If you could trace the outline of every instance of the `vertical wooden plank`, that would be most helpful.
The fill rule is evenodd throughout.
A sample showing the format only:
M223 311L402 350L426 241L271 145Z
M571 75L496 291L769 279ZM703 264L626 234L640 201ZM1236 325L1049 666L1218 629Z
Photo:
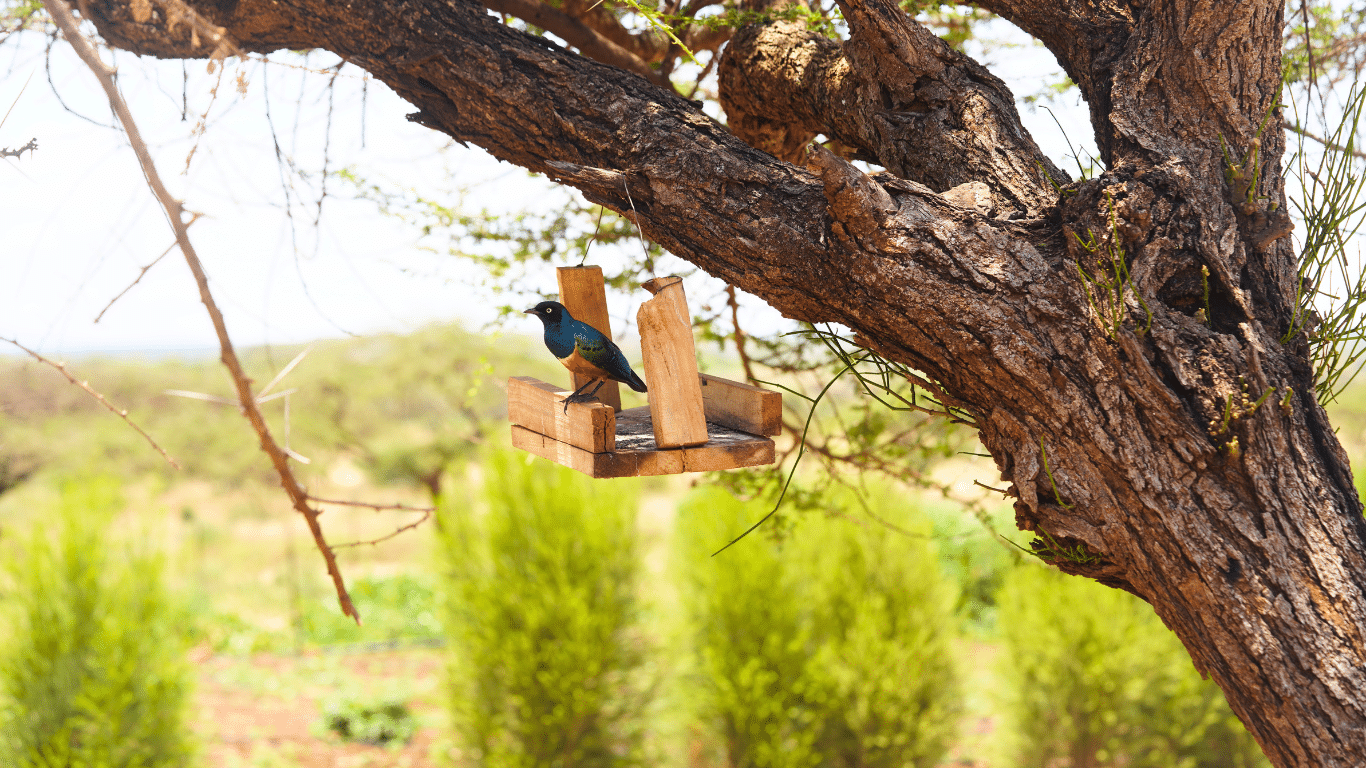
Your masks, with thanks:
M701 445L707 442L708 436L691 322L681 278L672 277L654 278L642 285L655 296L640 306L637 317L654 434L657 446L662 449Z
M561 267L557 269L560 301L574 318L588 324L608 337L612 337L605 295L605 284L601 268L597 266ZM596 397L600 402L610 405L616 412L622 409L618 382L608 380L598 391ZM578 389L588 381L587 377L572 374L573 384L571 389Z

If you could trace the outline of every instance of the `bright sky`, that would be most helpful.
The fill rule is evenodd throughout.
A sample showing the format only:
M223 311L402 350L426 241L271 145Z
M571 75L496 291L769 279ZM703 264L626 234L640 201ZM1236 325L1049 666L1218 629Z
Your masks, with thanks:
M471 287L473 266L419 249L415 229L382 215L331 180L319 227L314 225L324 149L331 169L352 166L361 176L428 191L465 187L467 211L533 208L549 195L549 185L476 149L439 151L448 138L404 120L411 107L374 80L363 90L358 70L347 66L330 97L325 87L330 75L305 71L331 66L337 58L321 52L306 59L282 54L280 64L230 63L220 80L201 62L158 61L117 54L121 86L164 179L190 210L206 214L190 230L237 345L281 343L390 330L410 330L430 321L458 319L476 325L492 317L492 303ZM61 40L51 48L49 83L44 38L26 33L0 47L0 112L15 106L0 130L0 147L17 147L36 137L39 151L0 163L0 334L51 354L97 351L206 349L215 346L214 334L182 256L173 250L95 324L94 317L174 240L121 132L110 128L112 115L97 82ZM1057 63L1039 46L994 49L984 60L1021 96L1057 79ZM1047 112L1021 109L1027 125L1056 163L1076 173L1060 131ZM1090 142L1085 111L1074 92L1053 107L1075 143ZM1022 41L1024 36L1004 22L994 22L987 36ZM282 157L306 177L279 170L276 141ZM207 109L208 128L198 137L194 129ZM245 96L237 92L237 75L244 76ZM185 158L197 146L187 174Z

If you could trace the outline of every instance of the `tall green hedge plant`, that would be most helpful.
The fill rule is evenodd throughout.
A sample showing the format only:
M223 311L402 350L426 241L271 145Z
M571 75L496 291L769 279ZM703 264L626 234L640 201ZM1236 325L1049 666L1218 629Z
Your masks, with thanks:
M17 768L68 766L87 768L155 768L186 765L194 754L185 719L190 682L184 637L176 621L179 614L164 588L161 557L113 537L113 517L121 507L113 481L91 480L64 486L56 514L44 518L23 541L22 550L8 562L9 587L0 605L11 630L0 652L0 683L3 687L3 726L0 735L0 764Z
M1011 575L1001 595L999 625L1003 645L1000 660L1003 764L1028 768L1051 765L1060 768L1256 768L1269 765L1254 741L1233 714L1215 683L1201 678L1181 644L1146 604L1126 593L1034 564L1023 564Z
M465 764L491 768L568 768L633 765L641 761L646 692L642 679L644 648L637 626L638 603L635 594L639 563L635 532L636 499L630 484L620 481L594 483L575 472L538 460L529 463L523 454L495 453L483 464L485 509L479 511L448 497L441 505L439 521L447 578L447 622L451 650L449 675L453 718Z
M953 591L941 578L933 549L920 533L907 535L858 516L804 519L782 543L755 535L713 558L708 554L763 512L714 487L696 491L679 510L678 558L686 582L683 591L695 651L693 703L700 721L719 738L726 763L734 768L809 766L934 766L943 758L955 734L960 710L958 679L951 647L956 622L952 614ZM920 522L912 510L883 503L879 517L914 527Z

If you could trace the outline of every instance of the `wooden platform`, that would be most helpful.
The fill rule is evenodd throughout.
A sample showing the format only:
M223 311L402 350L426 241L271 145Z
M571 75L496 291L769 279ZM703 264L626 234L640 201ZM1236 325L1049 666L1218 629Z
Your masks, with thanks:
M570 392L530 377L514 377L507 382L513 446L597 478L664 475L766 465L775 462L775 443L770 437L743 431L735 427L776 434L781 430L781 395L763 389L703 374L700 379L706 406L707 443L693 447L661 449L656 445L649 406L614 412L610 406L597 402L569 405L566 412L562 401Z

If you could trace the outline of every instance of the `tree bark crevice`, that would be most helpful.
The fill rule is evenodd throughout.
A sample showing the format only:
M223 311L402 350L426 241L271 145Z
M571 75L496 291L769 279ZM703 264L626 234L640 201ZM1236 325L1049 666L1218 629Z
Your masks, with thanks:
M898 177L919 182L940 193L969 182L987 183L1001 212L1019 217L1035 217L1055 201L1055 186L1071 180L1040 151L1022 127L1010 93L999 79L925 30L889 0L866 0L843 8L853 34L846 44L830 40L792 21L750 26L739 31L724 51L719 70L722 102L733 130L751 144L790 162L797 162L806 143L821 133L851 149L853 158L879 164Z

